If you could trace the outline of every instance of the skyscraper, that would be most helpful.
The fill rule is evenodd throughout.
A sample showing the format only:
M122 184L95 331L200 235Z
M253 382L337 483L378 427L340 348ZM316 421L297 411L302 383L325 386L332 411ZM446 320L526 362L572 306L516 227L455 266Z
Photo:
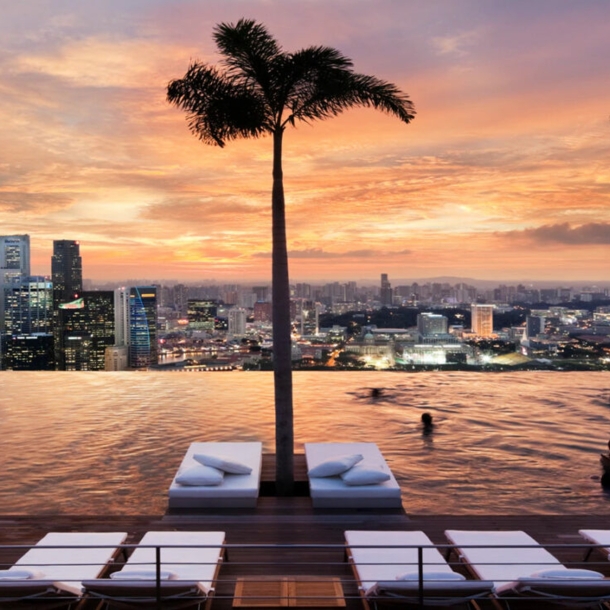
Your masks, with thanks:
M5 288L5 329L2 348L2 368L13 370L52 370L54 366L52 323L52 283L44 277L24 277Z
M84 291L83 296L85 307L84 326L83 330L87 332L90 338L90 346L87 365L88 370L105 370L105 354L106 348L111 347L115 344L115 324L114 291Z
M66 332L73 333L69 346L71 355L73 355L76 342L74 326L78 321L81 312L75 311L83 308L84 304L78 300L82 292L82 263L79 242L71 240L54 240L51 265L53 288L53 325L55 364L57 370L66 370ZM81 370L76 363L77 370Z
M50 334L52 330L52 284L47 278L36 276L28 276L6 288L5 309L5 333L12 335L43 333Z
M30 240L29 235L10 235L8 236L0 236L0 333L4 330L5 316L4 317L6 290L13 285L20 282L24 278L30 275Z
M30 240L29 235L13 235L9 236L0 236L0 284L10 284L14 278L30 275Z
M474 334L481 337L488 337L493 335L493 315L494 305L488 304L471 304L471 327Z
M80 255L80 246L78 241L66 240L55 240L53 243L53 253L51 266L53 287L53 304L54 310L58 309L60 303L68 303L79 297L82 290L82 259Z
M130 331L129 364L131 368L143 368L158 363L157 326L157 299L155 286L137 286L130 288L129 317Z
M381 274L380 300L382 305L388 306L393 304L393 291L390 283L387 274Z
M121 287L114 290L115 328L115 344L118 346L128 346L130 342L129 308L130 296L130 289L125 287Z

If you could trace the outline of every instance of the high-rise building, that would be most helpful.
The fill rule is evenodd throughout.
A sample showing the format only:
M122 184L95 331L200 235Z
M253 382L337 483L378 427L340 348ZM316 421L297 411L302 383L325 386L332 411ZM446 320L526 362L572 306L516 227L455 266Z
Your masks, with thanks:
M35 371L46 370L54 370L53 334L48 333L36 333L25 335L6 335L4 342L4 361L3 368L10 370L31 370Z
M82 284L82 259L80 255L80 246L78 241L66 240L55 240L53 243L53 252L51 265L53 288L54 310L58 309L60 303L68 303L79 297L83 289Z
M471 304L471 329L474 334L481 337L488 337L494 335L493 326L493 315L494 305L488 304Z
M247 315L245 310L241 308L231 308L228 313L228 334L232 336L244 336L246 333L246 325Z
M38 276L27 276L5 288L5 333L11 335L27 335L37 333L43 333L47 334L52 332L52 317L53 312L52 305L52 284L48 279Z
M188 299L188 309L187 316L190 329L197 330L214 330L214 324L218 309L218 304L216 301L207 299Z
M18 279L22 276L30 276L30 240L29 235L11 235L9 236L0 236L0 284L8 284L12 283L13 279Z
M53 288L53 325L55 364L57 370L66 370L66 347L70 352L70 371L74 365L78 371L81 364L74 364L83 357L81 352L75 357L75 347L77 343L75 326L79 328L80 310L84 308L84 303L80 299L82 291L82 262L79 242L71 240L54 240L51 265ZM66 342L67 333L72 333L69 346ZM87 342L83 339L79 348L85 349Z
M90 338L90 343L87 366L87 370L105 370L105 354L106 348L111 347L115 344L115 324L114 291L84 291L83 295L84 305L84 322L83 331L87 333Z
M158 363L157 314L156 286L136 286L130 288L129 316L130 334L129 357L129 367L134 368L143 368Z
M393 291L390 283L387 274L381 274L380 300L382 305L388 306L393 304Z
M130 289L126 287L121 287L114 290L115 331L115 344L118 346L128 346L130 342L129 306L130 300Z
M30 240L29 235L10 235L8 236L0 236L0 334L3 332L5 319L4 315L6 291L13 285L20 282L24 278L30 275Z

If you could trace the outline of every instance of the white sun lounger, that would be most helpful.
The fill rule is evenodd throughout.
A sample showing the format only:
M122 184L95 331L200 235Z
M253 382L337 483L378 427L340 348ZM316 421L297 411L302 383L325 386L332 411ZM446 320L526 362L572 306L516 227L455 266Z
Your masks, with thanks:
M580 529L579 534L586 540L592 544L598 546L598 550L606 554L608 559L610 560L610 530L606 529ZM588 550L586 558L589 556L593 549L593 548Z
M418 531L345 531L345 537L349 561L352 565L365 606L396 602L402 604L408 603L430 605L451 605L465 603L471 600L490 596L494 583L481 581L465 580L463 576L453 571L439 551L425 533ZM420 591L419 558L418 547L422 547L422 578L423 590Z
M174 609L205 604L211 600L223 556L224 532L207 532L168 531L164 532L147 532L122 569L109 578L84 581L83 586L87 595L92 598L104 600L109 606L118 608L151 607L160 600L164 609ZM156 559L157 547L160 547L160 569L158 582Z
M610 598L610 580L605 579L603 574L589 570L569 569L524 531L473 531L447 530L445 534L458 553L461 559L478 578L493 581L495 585L495 594L499 597L535 597L574 605L599 603Z
M8 570L2 570L0 574L0 602L4 607L19 603L31 602L42 603L41 607L52 607L56 604L65 606L80 599L82 594L82 581L99 577L118 552L117 547L126 541L127 532L97 533L64 532L62 533L48 533L33 547L29 550Z
M340 476L316 477L309 476L310 494L314 508L398 508L402 506L400 488L386 461L375 443L304 443L308 471L325 461L346 455L361 454L364 458L359 464L375 467L389 475L389 479L380 483L368 485L347 485Z
M259 493L262 462L262 442L197 442L191 444L169 488L169 508L200 508L215 507L232 508L255 507L258 499ZM249 466L252 470L250 474L225 474L222 481L219 485L181 485L176 480L180 475L193 468L202 466L194 458L194 454L204 454L237 462Z

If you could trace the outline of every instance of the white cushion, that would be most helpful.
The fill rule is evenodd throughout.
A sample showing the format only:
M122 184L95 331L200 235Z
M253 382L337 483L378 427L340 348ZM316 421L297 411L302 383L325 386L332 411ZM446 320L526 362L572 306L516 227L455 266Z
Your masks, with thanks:
M383 471L382 468L363 465L357 465L340 474L342 479L348 486L372 485L384 482L391 478L389 473Z
M339 475L348 470L363 459L363 457L360 453L351 455L338 456L338 457L329 459L313 467L308 472L309 477L329 477Z
M203 454L194 454L193 459L203 465L213 467L226 473L237 474L249 474L252 472L252 468L239 462L229 460L215 456Z
M123 570L115 572L110 575L110 578L116 580L156 580L157 576L157 572L153 569L149 570L139 570L123 569ZM178 579L178 575L174 572L166 570L160 570L160 580L174 580Z
M466 580L465 576L456 572L431 572L425 571L423 574L423 579L429 581L462 581ZM396 576L396 580L403 581L419 580L419 572L409 572Z
M41 579L44 577L44 573L37 571L33 570L21 569L12 569L8 570L0 570L0 580L12 580Z
M528 578L568 579L603 579L604 575L601 573L596 571L585 569L549 569L543 570L534 573Z
M197 465L186 470L176 476L176 483L186 486L217 486L222 483L224 476L224 472L218 469L209 466Z

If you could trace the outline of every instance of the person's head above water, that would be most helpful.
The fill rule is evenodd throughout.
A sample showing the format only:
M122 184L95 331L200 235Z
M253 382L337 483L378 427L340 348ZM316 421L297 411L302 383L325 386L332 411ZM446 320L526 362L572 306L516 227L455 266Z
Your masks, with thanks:
M432 420L432 416L428 413L426 412L421 415L421 420L424 426L428 427L433 425Z

